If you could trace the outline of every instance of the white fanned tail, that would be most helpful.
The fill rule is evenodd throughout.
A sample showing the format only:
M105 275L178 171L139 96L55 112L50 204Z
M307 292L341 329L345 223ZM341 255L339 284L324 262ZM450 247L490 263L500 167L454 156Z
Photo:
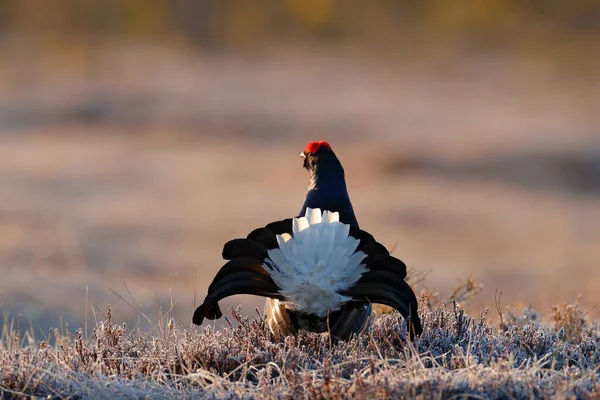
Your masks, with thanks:
M350 226L339 221L339 213L307 208L305 217L293 218L293 235L285 234L277 236L279 247L268 251L268 255L263 265L269 272L274 282L287 299L281 303L288 309L306 313L315 314L320 317L326 317L328 312L338 310L352 298L338 294L338 291L346 289L354 285L367 270L362 261L367 257L363 251L356 251L360 241L349 235Z

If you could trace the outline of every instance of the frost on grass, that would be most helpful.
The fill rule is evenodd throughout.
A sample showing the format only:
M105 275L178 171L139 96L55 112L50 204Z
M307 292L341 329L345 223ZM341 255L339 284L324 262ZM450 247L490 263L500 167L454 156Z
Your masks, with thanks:
M56 329L44 340L34 340L30 335L18 336L18 329L4 329L0 345L0 392L4 398L31 396L58 398L124 397L129 398L197 397L216 398L398 398L429 397L444 398L463 395L496 398L566 397L597 398L600 394L600 336L597 322L589 324L577 303L553 309L550 324L543 324L535 311L527 309L522 313L506 313L499 324L491 324L486 310L475 316L469 316L455 303L438 303L424 290L420 297L420 308L425 330L420 339L411 342L407 339L405 322L397 312L380 315L366 334L347 342L333 343L326 334L306 333L276 341L271 336L261 317L242 317L239 310L229 310L236 323L220 330L161 322L151 334L111 323L110 308L104 322L95 328L89 340L84 340L80 332L62 334Z

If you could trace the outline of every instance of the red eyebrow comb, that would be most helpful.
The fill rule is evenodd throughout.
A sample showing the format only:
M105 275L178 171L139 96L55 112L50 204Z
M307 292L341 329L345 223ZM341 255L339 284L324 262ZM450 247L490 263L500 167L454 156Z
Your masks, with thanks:
M309 142L305 149L306 154L307 153L316 153L322 145L323 146L329 148L330 150L332 149L330 145L327 141L322 140L322 141Z

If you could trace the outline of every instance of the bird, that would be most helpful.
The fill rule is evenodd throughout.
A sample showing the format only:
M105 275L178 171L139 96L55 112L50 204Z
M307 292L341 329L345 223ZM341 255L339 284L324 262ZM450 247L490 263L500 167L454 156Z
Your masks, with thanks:
M223 246L222 256L227 262L218 272L210 285L205 300L195 311L191 322L200 326L205 319L217 319L223 316L217 301L236 294L248 294L266 297L265 309L266 323L275 338L297 333L301 330L320 333L328 332L334 340L346 340L365 331L372 323L372 303L380 303L397 309L407 321L407 328L412 339L423 331L417 310L418 303L414 292L405 280L407 273L405 264L394 256L369 233L360 229L348 194L343 167L327 141L309 142L302 154L303 166L309 173L309 183L306 197L299 214L295 217L273 222L252 231L246 237L231 240Z
M340 213L341 220L356 228L359 227L348 192L345 177L345 171L328 141L321 140L308 143L306 147L300 156L303 160L303 168L307 170L309 175L309 181L306 197L298 216L304 216L308 207L317 208ZM372 305L368 302L353 302L342 307L339 312L330 316L330 325L329 330L335 338L346 339L353 334L357 334L363 331L370 325L372 313ZM325 322L291 312L276 299L266 299L265 310L269 327L276 336L296 331L298 327L302 327L314 330L324 326Z

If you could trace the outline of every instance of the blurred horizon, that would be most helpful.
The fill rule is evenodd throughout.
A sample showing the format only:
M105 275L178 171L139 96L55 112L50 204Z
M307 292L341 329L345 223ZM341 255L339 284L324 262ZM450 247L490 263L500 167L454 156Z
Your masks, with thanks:
M444 296L470 275L485 288L467 307L471 312L494 306L495 289L503 292L503 307L535 306L543 314L554 304L574 301L579 294L591 317L599 318L600 212L600 2L594 1L410 1L345 2L338 0L228 1L91 1L59 0L48 2L0 0L0 231L0 311L34 320L45 331L62 319L77 328L83 319L113 303L114 317L130 323L142 317L119 296L145 312L172 309L176 320L188 322L215 272L224 264L220 256L223 243L269 222L298 213L308 181L297 156L309 140L328 139L345 167L350 194L361 226L390 248L417 274L428 274L423 286ZM243 303L246 315L262 305L262 299L234 296L222 305Z
M335 0L288 0L280 2L241 0L150 0L134 0L99 2L92 0L58 0L50 4L27 0L16 2L0 1L0 27L4 44L22 40L40 50L46 47L56 51L81 46L90 48L115 40L147 41L153 43L177 43L204 50L256 48L283 43L296 43L340 45L351 44L368 49L428 54L439 53L444 57L456 53L460 56L472 51L479 53L504 51L530 55L547 53L553 59L563 50L580 59L599 57L589 50L600 44L600 6L595 0L577 0L566 4L559 0L535 0L524 2L509 0L492 0L485 2L470 0L455 3L437 0L424 1L406 0L402 1L378 0L366 3Z

